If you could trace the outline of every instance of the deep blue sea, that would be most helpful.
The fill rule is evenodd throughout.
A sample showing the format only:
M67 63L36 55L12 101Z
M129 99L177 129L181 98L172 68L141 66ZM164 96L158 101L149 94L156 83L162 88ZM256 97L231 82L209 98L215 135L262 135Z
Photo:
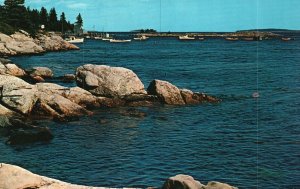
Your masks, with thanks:
M300 188L300 67L300 38L296 37L296 40L285 42L279 40L249 41L226 41L222 39L209 39L202 41L180 41L174 38L153 38L146 41L137 41L121 44L92 40L88 40L80 46L81 51L74 51L50 53L40 56L28 56L12 58L14 62L25 68L36 66L46 66L52 69L57 77L69 73L74 73L77 67L84 64L101 64L126 67L132 70L140 77L146 88L152 79L166 80L180 87L207 93L221 98L222 102L216 105L208 104L181 107L175 106L165 106L136 108L148 114L143 118L135 118L121 115L128 108L98 109L93 117L83 117L78 121L67 123L56 123L49 121L40 121L41 125L50 127L55 137L50 143L15 146L5 145L5 139L0 137L0 161L15 164L42 175L74 183L87 185L119 187L134 187L161 186L166 178L180 174L187 174L204 183L214 180L228 183L243 189L285 189ZM252 93L259 91L260 98L253 98ZM71 87L76 84L66 84Z

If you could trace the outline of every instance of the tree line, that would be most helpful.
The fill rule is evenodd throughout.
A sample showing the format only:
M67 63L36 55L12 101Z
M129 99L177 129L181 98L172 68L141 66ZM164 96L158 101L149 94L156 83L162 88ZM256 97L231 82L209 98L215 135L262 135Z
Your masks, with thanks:
M21 29L26 31L33 35L35 35L38 30L41 29L41 26L44 25L44 31L52 31L65 33L66 31L73 32L74 28L74 24L71 24L67 19L64 12L58 17L55 8L51 8L49 12L44 6L40 10L36 9L32 9L29 7L25 8L25 0L5 0L3 5L0 5L0 32L8 34L12 34L16 31ZM83 22L80 13L77 17L77 21L76 24L82 26Z

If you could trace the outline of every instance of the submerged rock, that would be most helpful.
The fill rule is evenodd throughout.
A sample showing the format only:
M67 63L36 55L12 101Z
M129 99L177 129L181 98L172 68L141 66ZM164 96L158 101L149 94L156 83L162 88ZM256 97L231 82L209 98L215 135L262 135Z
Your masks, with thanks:
M34 126L23 117L19 114L12 112L14 113L2 114L0 116L0 135L8 138L9 139L5 142L8 144L14 145L19 144L24 144L38 142L45 142L50 141L53 137L53 136L50 130L46 127L42 127Z
M132 71L128 69L120 67L112 67L104 65L97 65L87 64L77 68L76 75L76 79L78 86L79 86L89 91L93 94L98 96L107 97L122 97L127 95L136 94L146 94L146 91L144 90L144 86L136 74Z
M30 128L24 129L20 129L11 131L11 133L6 143L12 145L24 144L38 142L45 142L49 141L53 139L53 136L50 130L46 127L32 127Z

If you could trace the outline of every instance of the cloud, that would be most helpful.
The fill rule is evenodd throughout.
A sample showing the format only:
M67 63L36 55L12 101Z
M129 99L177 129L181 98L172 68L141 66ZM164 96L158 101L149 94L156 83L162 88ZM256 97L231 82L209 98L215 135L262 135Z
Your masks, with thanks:
M86 9L88 6L88 4L84 3L79 3L69 2L65 4L67 5L66 6L71 9Z
M27 0L26 3L38 4L47 3L51 1L49 0Z

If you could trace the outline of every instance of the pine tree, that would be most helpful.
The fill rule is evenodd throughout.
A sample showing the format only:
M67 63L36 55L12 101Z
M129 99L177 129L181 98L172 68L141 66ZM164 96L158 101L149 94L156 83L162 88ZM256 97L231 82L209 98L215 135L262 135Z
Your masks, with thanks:
M49 18L49 30L53 31L57 31L58 29L58 23L57 16L55 8L51 8L53 9L50 9Z
M76 20L76 24L80 26L81 28L83 25L83 20L80 13L79 14L76 18L77 22Z
M4 15L6 19L6 23L14 27L14 28L23 29L30 29L31 25L28 13L24 5L25 1L26 0L5 0L4 2L4 6L5 12L4 10Z
M64 35L64 33L67 29L67 24L65 14L63 11L60 17L60 21L59 22L61 31Z
M48 14L47 10L43 7L42 6L40 13L39 20L40 18L40 24L45 26L46 30L48 30Z

